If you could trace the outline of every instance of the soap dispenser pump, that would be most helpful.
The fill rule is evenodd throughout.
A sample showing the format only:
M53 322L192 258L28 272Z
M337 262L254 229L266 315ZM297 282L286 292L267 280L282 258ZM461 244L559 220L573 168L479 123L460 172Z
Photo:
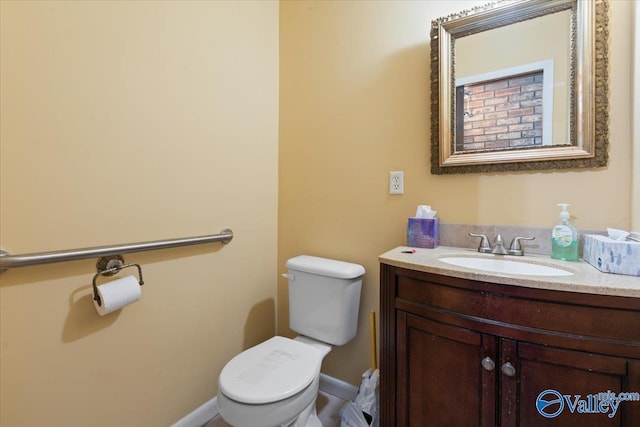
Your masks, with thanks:
M553 227L551 243L552 249L550 258L567 261L579 261L578 254L578 234L577 230L569 221L570 215L567 209L570 205L565 203L558 204L562 209L558 223Z

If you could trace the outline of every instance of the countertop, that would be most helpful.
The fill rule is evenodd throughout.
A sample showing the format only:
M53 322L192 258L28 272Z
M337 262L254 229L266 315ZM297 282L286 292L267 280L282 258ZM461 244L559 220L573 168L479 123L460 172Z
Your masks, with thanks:
M555 260L543 255L505 256L479 253L473 249L449 247L440 247L433 249L412 248L404 246L400 246L379 256L379 261L385 264L408 269L455 277L509 285L552 290L627 297L640 298L640 277L633 276L603 273L581 259L578 263ZM545 265L570 271L575 274L568 276L538 276L506 274L455 266L438 260L449 256L482 257L499 257L510 260ZM402 253L402 251L410 251L415 249L415 253Z

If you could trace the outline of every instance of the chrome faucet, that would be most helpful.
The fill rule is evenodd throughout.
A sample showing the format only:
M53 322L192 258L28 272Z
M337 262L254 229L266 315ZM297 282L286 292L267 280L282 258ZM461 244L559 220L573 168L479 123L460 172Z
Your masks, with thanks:
M493 254L501 255L505 255L510 254L504 246L504 243L502 238L500 234L499 234L495 237L494 242L494 247L492 251L490 252Z
M481 238L478 248L478 252L483 253L489 253L499 255L504 255L523 256L524 254L520 241L523 240L534 240L536 237L516 237L512 240L508 251L504 246L504 242L500 234L497 235L494 240L494 247L492 248L486 235L473 233L468 234L473 237L477 237Z

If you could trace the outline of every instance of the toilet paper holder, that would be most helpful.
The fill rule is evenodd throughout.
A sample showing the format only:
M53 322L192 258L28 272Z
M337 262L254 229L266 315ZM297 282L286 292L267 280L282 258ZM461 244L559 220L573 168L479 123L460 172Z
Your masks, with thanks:
M94 295L93 300L95 300L100 307L102 304L98 291L96 281L99 276L112 276L118 273L125 268L133 267L137 267L139 279L138 281L140 286L144 285L141 266L135 263L124 264L124 260L122 256L118 255L108 256L99 259L96 264L97 272L93 278L93 293Z

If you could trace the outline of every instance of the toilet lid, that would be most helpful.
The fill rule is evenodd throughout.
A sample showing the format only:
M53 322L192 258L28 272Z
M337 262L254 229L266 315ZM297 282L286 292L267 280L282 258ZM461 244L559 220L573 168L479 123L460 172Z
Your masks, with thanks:
M227 397L240 402L252 404L264 404L288 398L307 387L319 373L322 359L322 355L320 351L308 345L284 337L276 336L247 350L234 357L223 369L220 375L219 382L220 389Z

